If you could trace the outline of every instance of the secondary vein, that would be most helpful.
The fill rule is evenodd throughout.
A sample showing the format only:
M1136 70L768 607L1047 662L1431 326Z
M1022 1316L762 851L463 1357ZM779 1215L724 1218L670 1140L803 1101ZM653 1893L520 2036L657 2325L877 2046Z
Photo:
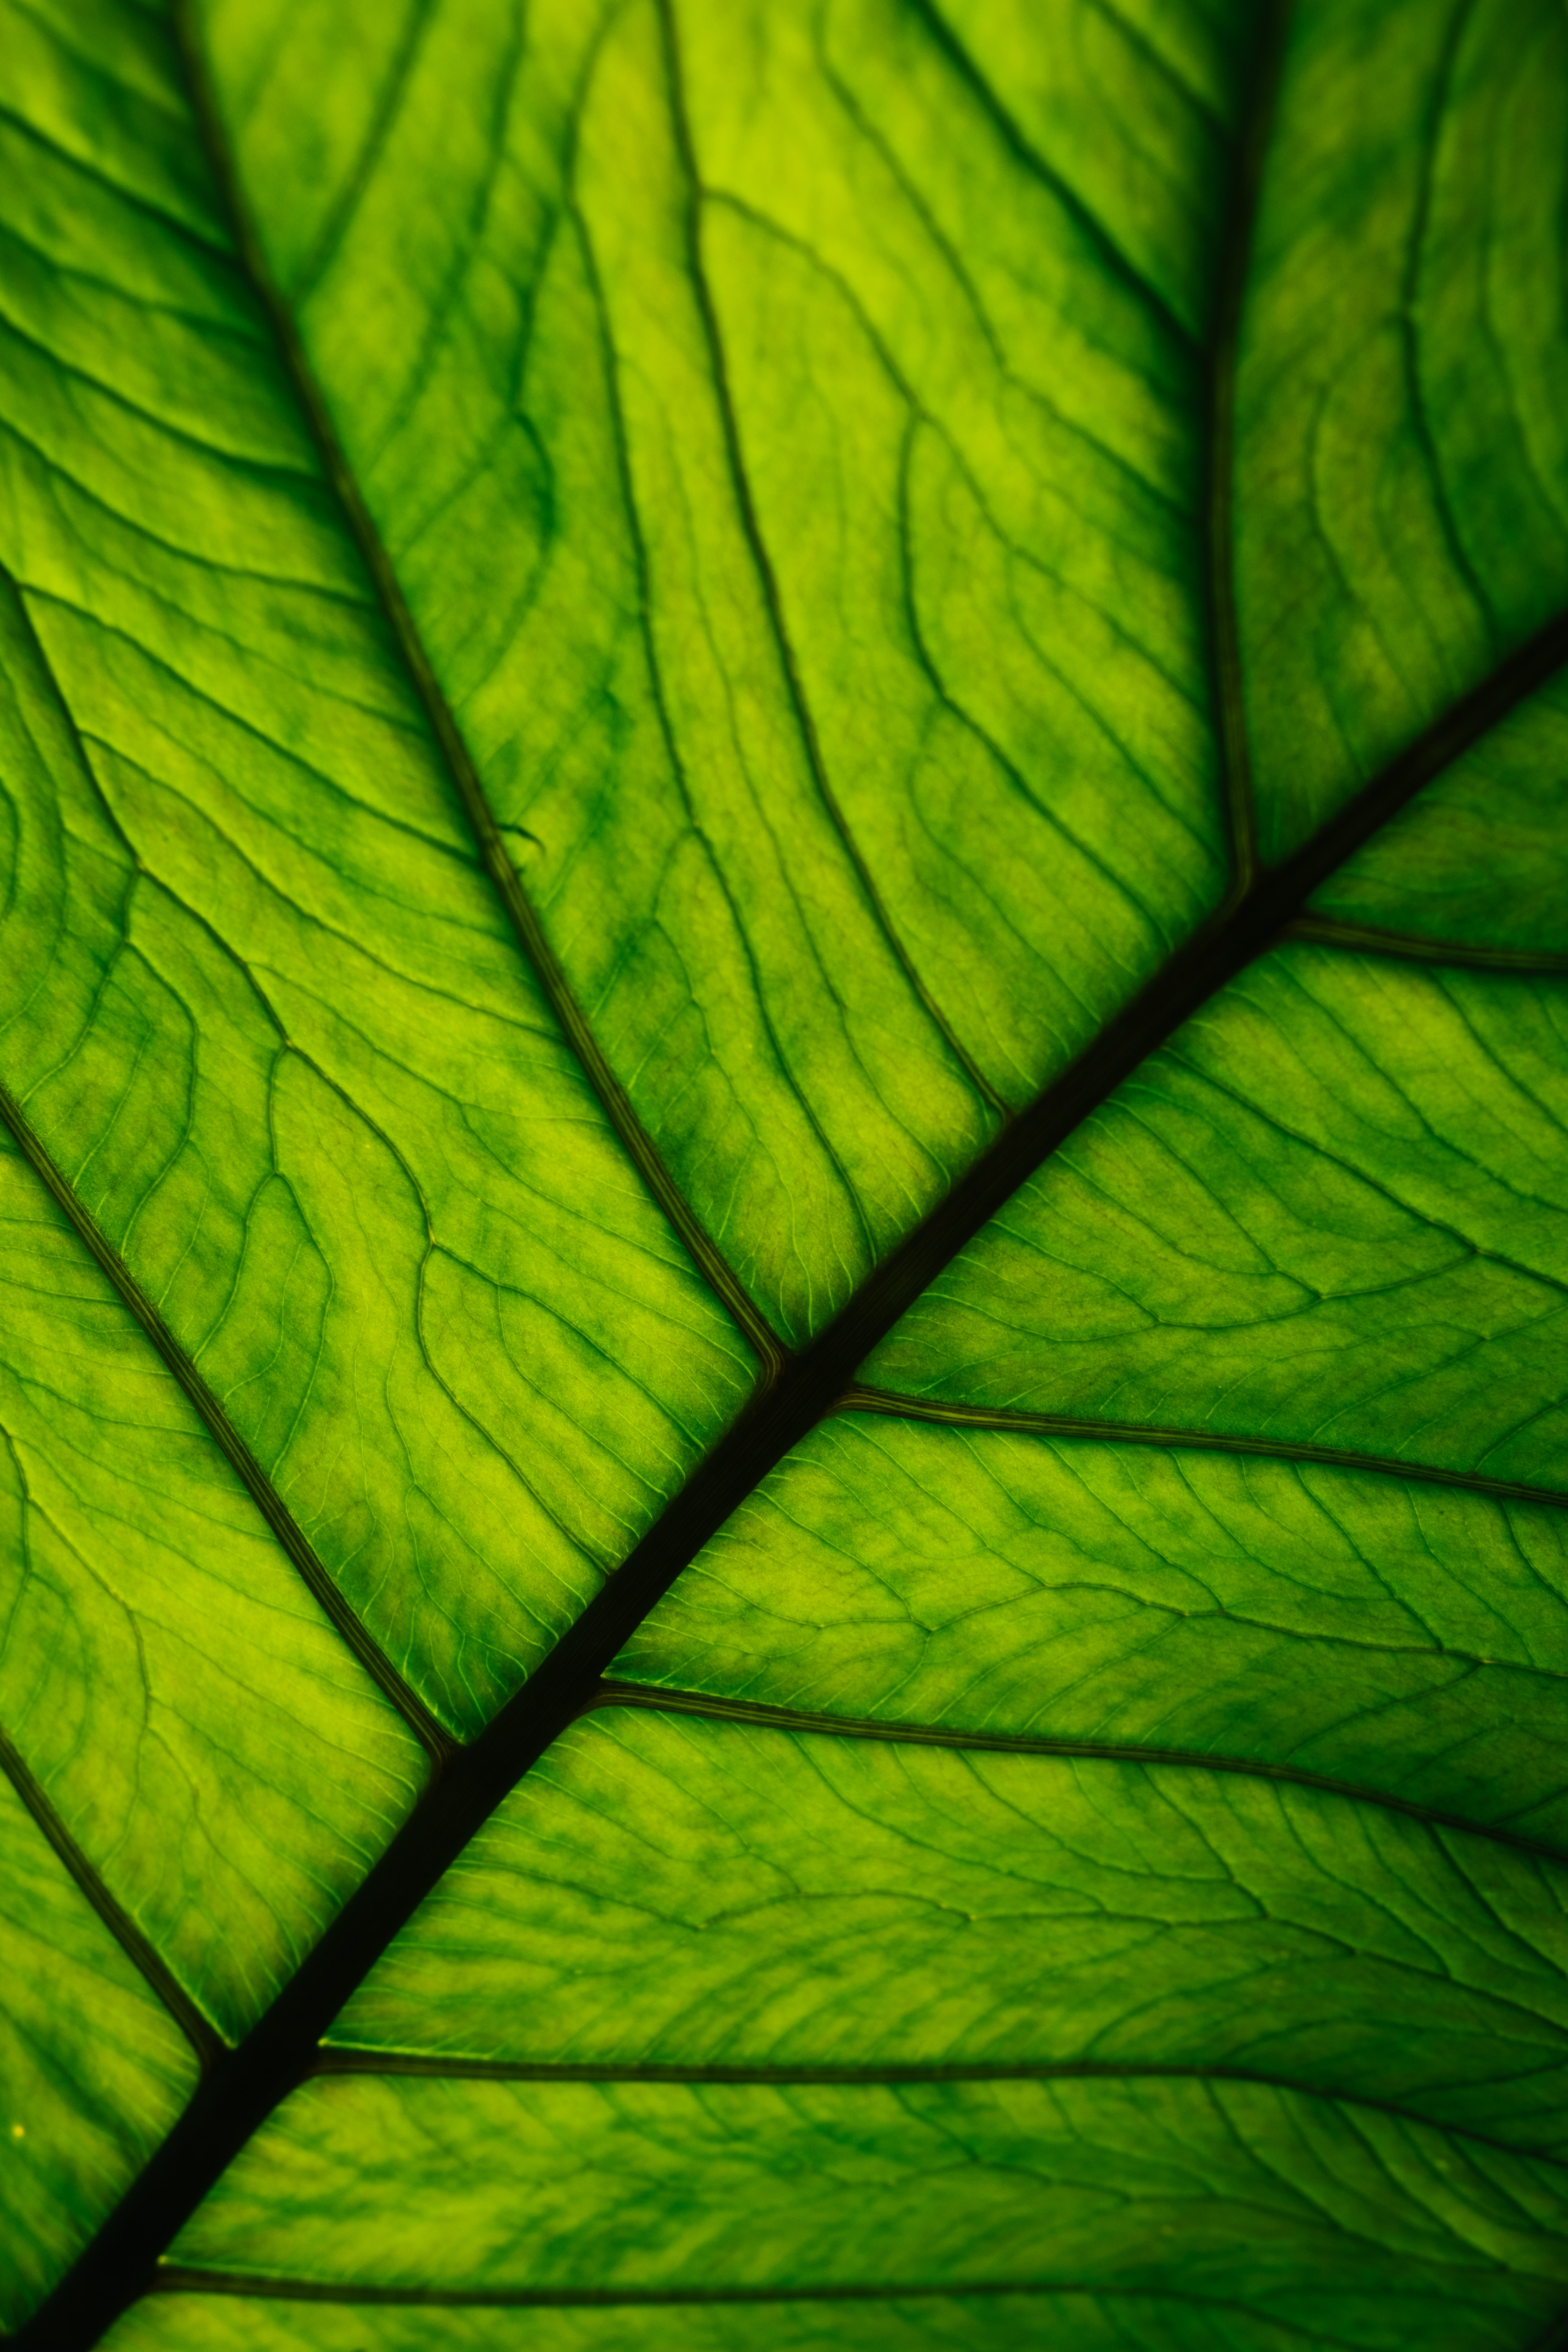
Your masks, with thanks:
M1205 439L1205 530L1211 670L1218 733L1222 783L1231 841L1233 898L1246 895L1258 871L1256 814L1247 734L1234 562L1233 493L1236 382L1241 317L1268 140L1283 55L1286 9L1282 0L1268 0L1256 33L1251 101L1246 111L1244 134L1237 147L1215 286L1215 311L1207 352L1208 431Z
M152 1992L177 2024L194 2051L205 2074L224 2048L221 2038L94 1867L7 1734L0 1727L0 1770L79 1888Z
M87 2352L120 2312L158 2280L158 2258L224 2170L286 2095L310 2074L332 2020L477 1830L603 1687L602 1679L633 1633L741 1502L852 1386L858 1368L909 1307L1010 1196L1146 1058L1274 941L1331 874L1464 749L1568 660L1568 612L1548 625L1403 752L1291 856L1258 877L1239 903L1197 933L1068 1070L1018 1118L871 1276L837 1318L744 1412L488 1729L452 1759L286 1987L239 2045L218 2059L170 2135L66 2278L10 2341L9 2352Z
M0 1081L0 1119L19 1152L150 1341L253 1501L271 1533L348 1648L399 1712L439 1768L452 1753L454 1744L419 1696L365 1630L222 1404L153 1302L143 1292L119 1251L108 1240L26 1118L23 1106Z
M762 1363L764 1388L779 1378L788 1354L677 1185L574 995L566 975L517 874L471 755L423 642L380 534L348 462L290 310L272 278L233 164L188 0L176 0L175 17L192 102L216 182L226 205L237 251L275 337L280 359L317 446L325 473L374 590L479 848L484 867L521 949L626 1150L709 1284L725 1306Z
M1307 914L1293 920L1281 934L1285 940L1410 961L1476 969L1519 976L1559 977L1568 975L1568 953L1528 948L1511 948L1407 933Z
M703 194L685 101L679 42L670 0L659 0L658 14L666 54L675 140L688 189L686 236L688 259L711 368L728 467L741 524L779 658L795 725L817 794L854 869L870 909L910 987L972 1086L994 1112L1006 1112L1002 1097L957 1036L920 973L893 921L832 787L784 609L776 575L761 527L743 454L723 341L700 244L700 209Z
M441 2057L329 2046L322 2050L315 2076L348 2075L563 2084L577 2084L898 2088L950 2083L1192 2081L1266 2088L1342 2108L1368 2110L1531 2160L1561 2167L1565 2160L1559 2149L1503 2139L1468 2126L1452 2127L1408 2105L1312 2083L1283 2074L1233 2066L1106 2061L941 2063L843 2066L619 2063L541 2063Z
M196 2285L206 2276L159 2263L159 2254L262 2121L311 2069L330 2022L477 1829L574 1719L604 1697L603 1677L628 1637L739 1503L843 1395L869 1350L1010 1195L1143 1060L1278 937L1331 872L1452 759L1568 659L1568 614L1551 623L1394 761L1296 854L1259 877L1197 933L1062 1076L1016 1120L871 1276L834 1323L799 1356L788 1360L681 1198L605 1061L521 891L485 796L338 446L289 318L271 288L245 218L189 22L181 21L198 110L240 228L241 244L340 496L517 936L643 1177L773 1376L522 1688L475 1742L454 1757L276 2000L237 2047L220 2055L174 2130L72 2271L10 2342L15 2352L81 2352L148 2285ZM524 2294L529 2303L782 2299L776 2291ZM216 2292L289 2292L287 2284L212 2277ZM407 2300L369 2289L317 2290L333 2299ZM815 2291L834 2295L952 2291L852 2286ZM964 2294L1019 2292L1017 2284L973 2283Z
M696 2286L653 2289L421 2290L256 2276L163 2264L151 2283L155 2292L222 2294L324 2303L465 2308L603 2308L927 2299L963 2300L1007 2295L1082 2294L1108 2300L1175 2302L1199 2309L1237 2310L1254 2316L1249 2307L1221 2297L1193 2294L1174 2288L1140 2289L1096 2282L1023 2280L900 2284L896 2283L718 2288ZM1275 2330L1300 2336L1318 2352L1337 2342L1268 2315Z
M1563 1846L1308 1769L1263 1759L1138 1743L984 1731L947 1725L820 1714L685 1690L606 1679L581 1710L582 1715L615 1707L685 1715L786 1732L891 1744L1219 1772L1296 1785L1406 1816L1431 1828L1473 1836L1554 1862L1568 1859Z
M1175 1426L1143 1425L916 1397L851 1383L837 1402L837 1409L972 1429L1006 1432L1108 1444L1132 1444L1175 1450L1185 1448L1327 1465L1454 1487L1497 1499L1558 1507L1568 1507L1568 1491L1412 1461L1301 1442Z

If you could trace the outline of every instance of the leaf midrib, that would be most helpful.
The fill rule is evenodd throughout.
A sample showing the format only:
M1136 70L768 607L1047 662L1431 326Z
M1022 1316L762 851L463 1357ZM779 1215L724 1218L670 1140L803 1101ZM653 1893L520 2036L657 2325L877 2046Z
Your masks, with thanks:
M282 1992L241 2043L216 2062L166 2140L72 2270L11 2341L12 2352L83 2352L154 2277L154 2263L218 2177L287 2094L307 2077L332 2019L483 1822L593 1697L612 1661L682 1570L760 1482L852 1386L858 1366L925 1287L1030 1174L1157 1047L1269 944L1336 867L1468 745L1568 661L1568 613L1548 625L1391 763L1291 858L1262 877L1229 916L1205 927L1038 1100L1014 1122L773 1387L758 1395L518 1693L475 1741L453 1758Z

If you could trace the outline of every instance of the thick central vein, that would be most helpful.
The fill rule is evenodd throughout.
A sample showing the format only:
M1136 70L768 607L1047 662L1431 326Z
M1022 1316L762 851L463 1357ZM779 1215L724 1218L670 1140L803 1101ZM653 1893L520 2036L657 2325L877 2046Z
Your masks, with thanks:
M595 1697L626 1640L737 1507L854 1384L855 1370L911 1304L1016 1190L1141 1064L1272 943L1329 876L1437 772L1568 660L1568 613L1548 625L1391 764L1291 858L1260 877L1231 911L1200 933L1001 1138L869 1278L841 1315L754 1400L524 1685L479 1738L454 1758L285 1989L243 2042L216 2063L169 2137L63 2283L11 2341L11 2352L86 2352L125 2307L155 2282L157 2258L278 2104L310 2073L331 2021L492 1811Z

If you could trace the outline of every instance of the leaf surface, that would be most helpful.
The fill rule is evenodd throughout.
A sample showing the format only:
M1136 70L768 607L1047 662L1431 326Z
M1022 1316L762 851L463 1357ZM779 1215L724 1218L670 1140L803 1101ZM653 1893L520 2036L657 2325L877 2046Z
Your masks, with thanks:
M1015 5L1012 0L535 0L6 3L0 96L0 1828L10 1937L1 2320L20 2352L701 2352L1286 2351L1292 2346L1542 2352L1568 2308L1568 1801L1561 1722L1568 1675L1568 931L1564 931L1568 466L1560 251L1568 35L1544 0Z

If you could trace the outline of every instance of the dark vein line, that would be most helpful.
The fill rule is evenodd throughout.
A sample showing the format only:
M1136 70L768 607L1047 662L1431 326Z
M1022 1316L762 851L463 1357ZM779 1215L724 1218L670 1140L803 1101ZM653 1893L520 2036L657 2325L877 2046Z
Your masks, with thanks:
M1042 796L1000 744L944 683L941 667L924 635L915 583L910 482L915 434L922 428L939 440L992 532L1009 556L1037 571L1057 590L1064 581L1010 536L983 484L942 420L923 404L849 282L808 245L729 191L720 191L708 198L800 258L837 291L910 413L899 467L898 533L902 603L913 656L935 700L978 742L1030 809L1055 830L1163 940L1163 918L1142 899L1130 881L1114 874L1090 841L1073 829L1059 808ZM1038 658L1116 757L1173 816L1157 783L1113 730L1104 713L1035 638L1030 639ZM1041 395L1021 383L1028 397L1049 414L1054 424L1127 477L1141 495L1164 499L1163 494L1088 430L1045 403ZM1100 618L1178 696L1186 700L1186 689L1142 647L1134 646L1114 613L1097 606ZM859 856L845 825L845 845L853 857ZM902 957L889 920L888 934ZM880 908L869 877L866 886ZM941 1018L928 1004L933 1022Z
M431 19L427 0L414 0L395 47L381 91L377 94L366 136L338 194L320 225L314 243L299 269L289 297L295 307L303 307L338 252L402 108L408 82Z
M88 2352L121 2312L153 2282L157 2262L218 2177L287 2095L309 2074L331 2021L477 1830L595 1695L610 1664L681 1571L763 1479L845 1393L869 1350L1016 1189L1139 1065L1265 950L1339 866L1460 752L1568 660L1568 613L1504 662L1340 810L1309 843L1259 877L1237 907L1203 928L1058 1079L1010 1125L769 1391L759 1394L486 1732L453 1758L273 2003L237 2047L219 2058L163 2143L68 2273L8 2342L7 2352Z
M29 1124L23 1106L0 1080L0 1124L6 1126L19 1151L148 1338L245 1487L273 1536L343 1641L422 1742L438 1769L455 1743L363 1627L198 1368L137 1282L120 1252L110 1243ZM33 649L40 673L97 802L131 860L133 879L146 874L103 792L100 781L23 595L2 567L0 574ZM260 999L277 1027L271 1007Z
M1266 154L1285 49L1286 0L1266 0L1255 32L1250 100L1244 111L1245 131L1237 149L1215 283L1214 316L1207 354L1205 471L1203 502L1211 673L1219 741L1221 781L1231 844L1233 898L1251 888L1258 868L1255 797L1251 782L1235 578L1234 514L1235 408L1240 327Z
M724 210L798 258L838 296L912 416L941 435L969 488L1009 553L1031 563L1059 585L1059 575L1047 568L1041 556L1028 553L997 519L983 488L946 425L924 402L851 279L826 252L729 187L704 187L704 203ZM960 256L949 254L942 231L933 220L928 226L919 191L904 181L895 158L888 157L888 167L961 289L998 376L1068 437L1179 522L1189 521L1192 510L1095 432L1091 424L1059 408L1044 390L1012 370L979 296L965 278ZM1149 647L1136 648L1176 694L1185 692L1179 677L1159 666ZM880 156L883 151L878 135L867 125L863 135ZM1116 613L1105 615L1119 635L1127 634ZM829 68L824 68L825 78L837 89Z
M453 310L472 282L489 231L506 148L507 130L528 35L525 6L515 3L506 12L509 21L503 59L491 61L486 79L487 121L479 128L485 161L477 184L468 191L460 228L454 212L451 226L456 233L440 267L438 279L425 289L424 322L416 342L410 345L396 404L384 422L374 456L366 452L363 467L368 475L416 419L451 328ZM523 402L516 394L507 403L500 425L488 428L479 449L470 449L468 461L401 546L404 559L449 506L456 506L485 467L508 427L514 425L548 472L549 462L530 422L518 415ZM527 267L517 255L510 265L529 284L521 307L521 341L514 346L517 392L525 379L536 319L539 281L547 269L551 229L546 226ZM530 570L535 580L544 560L542 548ZM291 298L296 310L302 313L306 300L297 290ZM572 119L576 121L580 100L575 100Z
M1150 934L1168 954L1171 945L1166 919L1146 902L1132 880L1113 871L1101 850L1033 784L994 734L945 682L940 660L925 636L913 567L913 534L911 527L911 477L916 431L921 428L941 432L931 419L911 414L901 453L898 483L900 583L905 620L916 661L936 702L981 749L1026 808L1062 840L1110 891L1129 905ZM1097 710L1042 650L1036 648L1058 686L1078 704L1089 724L1104 737L1114 755L1159 799L1152 779L1136 763ZM942 433L942 438L994 531L1002 534L978 484L969 476L959 451Z
M637 569L638 630L660 737L692 839L706 862L707 870L729 913L757 1013L773 1059L823 1154L835 1171L861 1234L868 1258L875 1258L877 1244L860 1195L784 1042L758 961L756 943L747 927L731 879L702 825L666 692L664 670L652 622L651 563L632 472L629 435L622 383L623 362L616 342L611 314L587 222L574 200L573 219L598 326L621 494ZM612 983L605 983L600 1002L607 1002Z
M282 364L315 441L322 464L479 847L486 873L542 992L628 1156L705 1278L742 1332L762 1364L763 1390L779 1379L788 1357L785 1349L678 1187L577 1003L562 967L518 877L470 754L414 622L386 551L342 447L291 311L272 279L234 167L189 0L175 0L175 19L194 111L216 184L226 205L235 242L260 307L271 323Z
M194 2050L205 2076L225 2047L221 2038L147 1937L108 1887L63 1821L8 1735L0 1728L0 1770L79 1890L154 1996L172 2017Z
M52 607L88 625L98 637L127 646L147 667L166 677L184 697L205 706L226 730L248 738L280 766L294 769L314 790L330 795L346 807L369 814L388 829L400 832L429 854L469 867L461 847L359 799L324 769L312 765L302 751L277 740L173 664L153 654L129 631L104 619L89 606L78 604L25 577L14 581L0 568L0 579L8 580L26 608L30 604ZM94 791L133 862L141 864L138 854L111 806L87 751L94 744L122 766L131 768L153 784L190 798L180 784L157 774L111 737L80 726L72 715L70 728L92 778ZM276 897L286 895L252 854L246 853L226 835L226 843ZM255 805L211 758L195 754L209 772L217 772L234 798L254 814ZM301 846L299 836L275 819L267 829L295 848ZM163 607L187 625L191 616L172 602ZM216 831L218 822L205 809L197 810ZM345 930L333 934L358 945ZM369 956L372 950L361 945L360 951ZM543 1034L542 1024L532 1034Z
M1490 645L1497 643L1498 617L1485 583L1472 561L1458 525L1429 413L1423 376L1420 329L1421 293L1431 222L1438 149L1445 116L1450 112L1458 57L1475 0L1458 0L1446 28L1427 118L1422 127L1417 201L1409 233L1398 318L1402 369L1414 436L1427 478L1439 529L1451 562L1482 618ZM1441 260L1435 266L1440 274L1447 265Z
M1112 27L1127 46L1184 105L1201 119L1209 131L1222 139L1228 129L1205 94L1180 70L1174 60L1157 46L1149 31L1109 0L1088 0L1089 8Z
M184 220L110 175L94 161L58 143L51 134L12 106L0 101L0 124L39 148L49 160L81 176L150 223L158 232L171 236L209 265L220 265L226 278L237 276L232 253Z
M934 47L1026 173L1052 194L1107 270L1154 316L1182 351L1190 352L1195 348L1193 331L1109 232L1070 183L1035 147L945 16L937 0L910 0L911 12L924 27Z
M578 1538L521 1465L460 1398L438 1368L426 1339L425 1301L430 1261L441 1255L458 1264L468 1264L444 1249L437 1236L430 1204L414 1170L389 1132L309 1052L290 1044L289 1048L325 1089L337 1097L349 1118L362 1125L374 1138L400 1174L417 1210L425 1237L416 1280L415 1332L426 1373L446 1398L453 1412L471 1428L482 1444L503 1463L541 1514L554 1528L580 1559L584 1549ZM467 1269L495 1290L504 1286L472 1265ZM406 1444L402 1427L393 1416L400 1444Z
M1289 1440L1258 1437L1191 1428L1150 1426L973 1405L910 1396L851 1383L837 1402L837 1409L963 1428L1007 1432L1107 1444L1132 1444L1175 1450L1191 1449L1363 1471L1379 1475L1438 1485L1502 1500L1557 1508L1568 1507L1568 1491L1391 1457Z
M813 13L810 34L815 66L857 136L877 156L891 182L918 221L921 229L960 291L999 375L1012 382L1006 356L990 313L963 257L893 143L864 107L854 87L834 63L825 8ZM743 215L767 229L773 225L726 188L708 191L721 200L733 200ZM843 284L840 271L827 267L825 257L811 251L808 256L836 284ZM888 360L858 302L855 309L887 367ZM787 241L799 251L809 251L802 240L791 236Z
M744 537L765 607L796 728L816 792L858 878L879 927L916 999L970 1082L992 1110L1006 1116L1008 1106L955 1034L918 970L895 925L832 787L816 728L784 615L781 590L752 499L723 339L701 250L700 211L704 194L685 103L682 68L671 0L658 0L666 58L675 142L688 192L684 223L687 256L713 378L729 474Z
M4 0L6 14L35 27L44 39L51 41L112 108L158 118L166 131L176 131L181 126L177 98L167 92L156 72L138 74L129 59L117 58L110 43L94 35L80 14L60 14L49 6L48 0Z
M1421 1223L1428 1232L1450 1243L1468 1262L1500 1268L1536 1286L1568 1298L1568 1281L1547 1267L1480 1243L1455 1222L1417 1208L1392 1177L1382 1177L1318 1140L1283 1114L1247 1099L1239 1087L1215 1070L1187 1060L1174 1043L1170 1058L1190 1076L1205 1080L1212 1091L1243 1109L1283 1141L1315 1152L1322 1165L1348 1175L1400 1213ZM1426 1275L1397 1273L1348 1295L1359 1298L1383 1296L1425 1282ZM1551 1407L1543 1402L1524 1420L1503 1431L1488 1444L1489 1455ZM1479 1334L1461 1351L1465 1356L1482 1342ZM1291 1307L1284 1319L1290 1319L1301 1310ZM1411 1099L1404 1088L1396 1088L1405 1101ZM1402 1371L1394 1385L1403 1386L1405 1376ZM1552 1122L1562 1134L1562 1122ZM1373 1394L1386 1393L1386 1385ZM1517 1187L1506 1188L1517 1196Z
M1282 940L1428 964L1458 966L1513 974L1549 977L1568 974L1568 951L1515 949L1403 933L1308 914L1296 919L1281 933Z
M1029 2280L726 2288L453 2290L378 2287L315 2281L265 2278L163 2263L149 2285L157 2292L203 2293L328 2303L465 2308L603 2308L725 2305L773 2305L797 2302L888 2301L938 2298L955 2300L1008 2295L1079 2294L1112 2301L1176 2302L1200 2310L1225 2309L1258 2316L1252 2307L1224 2297L1204 2295L1172 2287L1133 2288L1100 2282ZM1340 2342L1268 2314L1268 2325L1321 2347Z
M423 1743L438 1769L453 1751L454 1744L417 1694L370 1636L195 1364L35 1134L19 1102L0 1081L0 1120L23 1157L148 1339L245 1488L275 1538L348 1648Z
M1374 2097L1261 2069L1201 2064L1071 2061L882 2063L858 2066L744 2064L560 2063L499 2061L326 2046L313 2072L313 2075L531 2083L542 2085L642 2084L694 2086L897 2088L931 2084L1071 2081L1120 2083L1181 2081L1230 2084L1276 2091L1321 2105L1375 2112L1405 2123L1560 2168L1568 2164L1561 2145L1538 2147L1446 2122L1408 2104Z
M121 411L139 427L152 427L205 465L229 466L264 483L315 487L308 472L285 461L255 457L243 450L206 440L166 412L160 413L74 362L0 309L0 331L43 362L68 384L79 384L108 404ZM73 479L49 455L7 419L6 428L17 441L67 479ZM139 528L127 516L115 516L129 530ZM95 504L107 507L107 502L86 492Z
M173 320L209 338L214 344L237 346L237 355L253 365L265 342L254 321L247 322L221 314L216 309L203 310L174 299L162 299L149 289L140 289L135 309L144 318ZM83 257L66 259L57 257L40 239L30 236L13 221L0 221L0 240L22 256L26 267L39 277L49 276L68 286L83 288L119 305L126 301L126 289L113 275L89 267ZM5 122L5 109L0 105L0 126Z
M108 518L116 536L134 540L173 556L181 569L197 564L221 578L253 582L266 588L285 588L299 596L363 613L374 609L368 597L355 597L316 582L227 563L220 556L183 545L152 530L145 521L128 513L59 463L45 444L29 437L9 417L0 420L0 429L51 478L51 490L63 484L73 499ZM17 576L13 584L91 618L100 616L38 583ZM179 614L188 623L193 617L172 593L137 583L151 598ZM315 489L318 486L308 474L275 467L275 477ZM234 452L209 448L208 455L242 471L249 462ZM101 566L119 581L135 578L106 555ZM209 621L201 625L221 636Z
M1011 1753L1035 1757L1198 1769L1289 1783L1405 1816L1431 1828L1478 1837L1554 1862L1568 1860L1568 1846L1407 1800L1384 1790L1286 1763L1219 1752L1166 1748L1158 1745L971 1730L952 1726L822 1714L647 1685L605 1680L580 1711L584 1717L600 1709L625 1708L679 1714L786 1732L963 1751Z
M189 1399L206 1430L237 1473L276 1539L349 1648L426 1748L437 1768L453 1747L447 1735L362 1625L195 1364L139 1287L123 1259L108 1241L32 1130L22 1108L0 1081L0 1117L27 1163L60 1207L79 1240L102 1269ZM72 713L59 694L53 670L23 598L12 588L13 600L94 794L132 862L133 878L144 873L106 799ZM0 581L10 586L9 576L0 570ZM277 1019L262 997L268 1018Z

